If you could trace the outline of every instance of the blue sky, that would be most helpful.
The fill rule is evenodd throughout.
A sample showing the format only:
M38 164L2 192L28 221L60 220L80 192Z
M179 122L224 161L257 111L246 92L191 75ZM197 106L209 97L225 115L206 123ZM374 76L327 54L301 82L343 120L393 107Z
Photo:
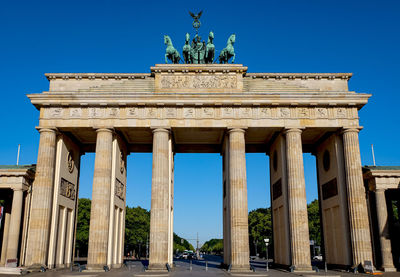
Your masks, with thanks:
M34 127L38 125L38 112L30 103L26 93L39 93L48 89L48 82L44 76L45 72L149 72L149 66L163 62L165 48L162 35L168 34L178 50L183 46L185 32L193 32L188 10L195 12L203 9L201 33L204 38L211 29L214 33L216 49L222 49L231 33L236 33L236 62L249 66L249 72L354 72L354 77L350 81L350 90L373 94L369 103L360 112L360 121L364 129L360 134L360 146L363 165L372 165L371 144L374 144L377 165L400 165L399 130L399 110L400 94L398 88L400 51L400 1L323 1L319 0L231 1L69 1L2 1L0 8L0 87L1 99L0 117L2 121L0 141L0 164L15 164L18 144L22 144L20 164L36 163L39 135ZM175 197L175 232L188 238L194 238L198 231L201 240L222 236L222 226L221 157L216 154L176 154ZM128 205L150 208L151 172L151 154L133 154L128 157ZM249 210L269 206L268 157L263 154L248 154L247 162ZM93 153L82 157L81 188L80 197L90 197L94 158ZM316 198L315 160L310 154L305 154L305 169L308 202Z

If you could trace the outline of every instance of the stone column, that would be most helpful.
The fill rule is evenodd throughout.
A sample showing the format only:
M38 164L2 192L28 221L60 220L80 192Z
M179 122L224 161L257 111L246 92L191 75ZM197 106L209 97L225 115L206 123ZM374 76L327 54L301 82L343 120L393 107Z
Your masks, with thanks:
M382 267L385 272L395 272L396 268L394 267L392 254L391 243L389 236L388 219L387 207L385 195L385 190L379 189L375 191L376 204L378 227L379 233L380 245L382 260Z
M245 147L245 130L236 128L228 130L229 140L229 192L230 204L228 207L230 211L229 215L230 225L231 263L230 261L232 271L250 271L249 258L249 247L248 224L247 188L246 168Z
M291 258L291 265L294 266L296 271L311 271L311 263L309 241L309 233L306 195L305 188L305 183L303 162L302 141L301 136L302 130L295 128L285 129L286 139L287 180L289 217L290 242Z
M91 210L88 249L88 270L94 270L92 271L102 270L107 263L108 241L110 201L111 195L111 184L112 162L112 152L113 130L106 128L96 129L97 134L95 164L93 180L93 186Z
M40 138L38 155L35 178L32 188L32 205L27 244L26 264L27 266L36 265L45 265L47 261L52 205L54 182L56 148L56 129L43 128L39 130L40 134Z
M164 271L168 262L169 220L169 175L169 130L162 128L153 129L153 159L152 176L151 207L150 230L149 270L157 270Z
M3 215L4 219L3 223L4 225L3 232L2 245L1 256L0 265L5 265L6 261L8 240L9 229L11 213L10 215L9 211L4 211Z
M23 189L14 189L13 196L11 215L9 231L8 238L7 255L7 259L13 259L17 258L19 241L19 237L21 228L21 221L23 201Z
M362 171L358 135L359 130L354 128L349 128L342 131L343 139L345 165L345 169L349 215L350 227L350 234L352 247L353 265L355 267L367 260L372 262L372 251L368 215L365 194L365 189L363 183Z

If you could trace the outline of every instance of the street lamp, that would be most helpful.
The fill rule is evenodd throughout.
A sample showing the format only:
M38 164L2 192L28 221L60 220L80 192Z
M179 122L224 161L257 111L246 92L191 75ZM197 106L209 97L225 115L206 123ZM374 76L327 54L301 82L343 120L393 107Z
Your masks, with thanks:
M267 258L266 265L266 270L268 273L269 269L269 265L268 252L269 238L265 238L264 240L266 247L266 260Z

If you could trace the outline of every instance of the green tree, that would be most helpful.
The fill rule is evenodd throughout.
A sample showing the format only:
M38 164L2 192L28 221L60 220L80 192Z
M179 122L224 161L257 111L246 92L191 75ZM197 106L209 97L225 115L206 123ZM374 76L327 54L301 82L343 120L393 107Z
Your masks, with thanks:
M253 210L249 212L248 220L249 224L249 237L250 251L251 255L255 255L256 251L260 256L265 256L266 250L264 239L269 238L272 244L272 231L271 212L271 208L258 208L260 209ZM257 245L257 251L255 250ZM269 248L272 249L272 247Z
M214 238L204 243L200 250L203 252L215 254L221 254L223 251L223 239L216 239Z
M190 250L194 251L195 250L192 244L190 244L187 240L182 238L175 233L173 235L173 249L174 253L178 252L182 252L185 250Z
M146 246L149 238L150 224L150 211L149 211L140 207L131 207L126 206L125 227L125 246L124 250L125 254L131 251L135 253L137 257L145 257L146 253ZM90 221L91 200L86 198L80 198L78 201L78 213L77 220L76 243L75 247L81 257L86 257L88 252L89 229ZM185 238L182 244L182 238L174 233L174 251L194 250L193 245L189 243Z
M91 200L86 198L80 198L78 201L78 211L77 220L76 243L76 255L78 254L77 251L79 251L79 256L83 257L87 257L88 249L89 230L90 218Z
M309 234L310 240L314 240L316 245L321 245L321 236L322 238L321 231L320 218L319 207L319 203L317 199L316 199L307 205L308 216L309 230Z
M399 222L399 212L398 207L400 206L399 203L400 200L392 200L392 207L393 215L395 222Z
M126 208L125 227L125 254L131 251L135 252L137 257L142 257L146 256L146 248L147 242L149 238L150 224L150 212L145 209L141 208L140 206L131 208L127 206Z

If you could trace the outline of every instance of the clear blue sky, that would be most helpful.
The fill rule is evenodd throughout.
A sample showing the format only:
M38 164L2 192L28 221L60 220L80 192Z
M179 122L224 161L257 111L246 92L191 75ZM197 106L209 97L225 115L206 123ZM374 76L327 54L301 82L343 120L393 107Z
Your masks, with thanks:
M180 50L186 32L192 32L192 20L187 10L195 12L203 9L201 32L204 36L213 29L217 49L223 49L230 33L236 33L236 44L237 62L249 66L249 72L354 72L349 89L374 94L369 103L360 112L361 124L365 128L360 134L362 164L372 164L370 145L374 144L377 163L381 165L400 165L399 130L399 113L400 93L398 88L400 52L400 1L324 1L318 0L226 1L2 1L0 8L0 77L1 109L0 164L15 164L18 143L22 144L20 164L36 163L39 135L34 128L38 123L38 112L30 103L25 93L39 93L48 89L48 82L44 76L44 72L149 72L149 66L163 62L164 55L163 34L170 35L175 46ZM197 230L202 241L214 237L222 237L222 218L221 157L216 154L176 154L175 209L175 231L186 238L195 238ZM133 154L128 158L128 205L150 208L151 154ZM268 157L262 154L249 154L247 160L249 210L270 205L269 194ZM80 197L90 197L94 158L94 154L87 154L82 159L81 188ZM307 153L305 160L308 202L316 198L315 159Z

